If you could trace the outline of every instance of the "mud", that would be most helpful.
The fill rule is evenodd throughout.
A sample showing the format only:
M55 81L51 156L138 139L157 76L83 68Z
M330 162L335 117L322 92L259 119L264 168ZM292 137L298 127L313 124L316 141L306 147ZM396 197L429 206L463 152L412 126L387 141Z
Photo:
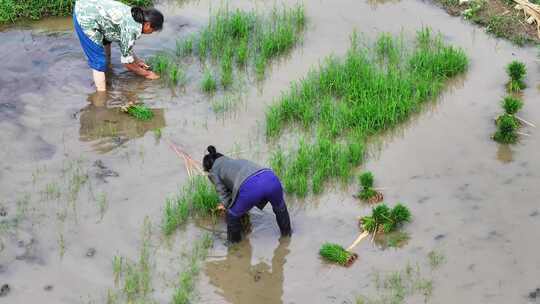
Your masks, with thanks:
M403 268L408 262L425 267L428 252L435 250L445 255L447 261L430 274L435 283L431 303L528 303L540 283L537 232L540 228L538 201L540 132L534 128L523 129L532 134L510 148L496 144L489 138L494 131L492 119L499 113L506 80L505 65L515 58L525 62L529 70L524 98L525 105L519 116L538 124L540 115L539 90L540 77L535 48L518 48L501 41L423 1L385 1L325 0L305 3L309 23L303 44L286 59L274 65L262 85L246 87L245 105L232 116L215 116L207 96L201 93L195 80L182 91L173 92L161 83L137 78L124 71L114 46L110 93L98 96L92 89L89 69L67 19L25 27L10 28L0 32L1 75L0 80L0 206L7 215L0 217L0 283L9 285L9 291L0 303L104 303L108 288L114 288L111 257L120 254L137 260L144 217L149 216L155 226L153 239L154 297L158 303L169 303L181 264L181 254L208 223L190 225L168 242L160 238L159 226L166 197L176 193L188 177L181 160L151 131L161 127L163 139L171 139L196 159L201 157L207 145L264 163L273 147L264 142L264 110L279 94L329 54L341 55L347 50L350 34L355 28L368 40L382 31L411 36L421 26L430 26L451 43L464 48L471 58L471 70L421 113L402 126L373 141L369 158L362 169L373 172L389 206L399 201L408 205L415 218L404 228L410 238L402 248L386 248L366 240L353 250L360 256L349 269L322 263L317 251L323 241L348 244L359 234L358 217L368 214L371 208L352 198L358 186L338 187L323 195L300 200L288 197L294 233L291 239L279 239L279 231L270 208L251 214L252 233L239 246L231 248L224 246L223 222L214 227L216 242L199 283L199 303L354 303L356 295L377 295L373 274ZM163 32L140 40L135 49L143 58L165 47L174 48L174 38L190 34L207 21L209 7L217 7L219 2L200 1L186 4L161 4L168 17ZM156 117L151 122L138 122L117 111L121 102L140 100L155 110ZM238 2L233 6L267 8L269 4L260 1ZM105 194L108 206L101 220L98 203L99 194ZM86 256L89 248L96 250L91 258ZM55 286L47 292L43 286Z

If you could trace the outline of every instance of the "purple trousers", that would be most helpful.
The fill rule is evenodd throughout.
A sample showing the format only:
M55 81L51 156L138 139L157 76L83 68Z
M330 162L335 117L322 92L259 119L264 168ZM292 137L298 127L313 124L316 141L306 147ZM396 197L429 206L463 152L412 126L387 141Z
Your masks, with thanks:
M264 169L249 177L244 181L240 187L234 203L228 211L229 214L235 217L240 217L246 213L255 206L257 206L261 209L269 202L270 202L274 210L282 210L285 206L283 190L281 183L276 175L269 169Z

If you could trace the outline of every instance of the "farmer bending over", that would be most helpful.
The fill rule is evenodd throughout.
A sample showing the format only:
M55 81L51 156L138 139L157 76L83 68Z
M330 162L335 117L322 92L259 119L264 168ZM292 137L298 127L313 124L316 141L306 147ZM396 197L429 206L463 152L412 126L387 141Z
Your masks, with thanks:
M149 66L134 54L133 49L135 41L140 38L142 34L149 34L162 29L164 19L162 14L157 9L144 9L137 7L131 7L113 0L76 0L73 16L74 27L93 74L94 81L98 91L106 91L106 85L105 72L107 68L107 58L110 62L111 42L118 42L120 47L121 61L127 69L138 75L154 80L160 76L149 70Z
M209 146L207 149L209 153L204 156L203 163L204 170L209 173L209 178L215 186L221 200L218 209L227 211L226 217L227 225L227 234L229 242L239 242L241 239L241 233L242 227L240 218L255 206L262 210L269 201L271 204L282 236L291 236L291 228L289 214L284 199L282 186L277 176L269 169L261 167L254 163L247 160L237 159L232 159L217 152L215 146Z

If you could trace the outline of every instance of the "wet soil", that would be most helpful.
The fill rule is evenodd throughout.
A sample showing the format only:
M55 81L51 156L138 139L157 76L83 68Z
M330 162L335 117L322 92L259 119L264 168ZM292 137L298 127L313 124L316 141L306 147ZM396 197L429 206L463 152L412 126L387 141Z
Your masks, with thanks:
M370 207L351 197L359 190L353 185L345 189L338 187L321 196L298 200L288 197L294 233L291 239L281 239L271 210L255 211L251 214L252 233L238 247L225 247L223 222L214 228L216 241L199 282L199 303L353 303L357 294L376 295L374 272L401 269L409 262L427 268L426 255L433 249L445 255L446 262L430 274L435 284L431 303L528 303L540 282L538 198L540 194L539 129L526 128L532 134L511 147L498 145L489 138L494 131L493 118L499 114L506 81L505 65L515 58L526 62L529 72L521 117L538 124L540 120L540 73L534 48L517 48L509 43L489 36L481 30L423 1L382 1L326 0L305 3L309 23L303 45L294 50L288 58L274 65L264 83L246 88L246 105L232 115L215 116L207 96L199 92L198 83L190 83L183 92L173 92L163 84L134 77L123 70L114 47L110 92L106 96L93 93L91 75L74 34L59 28L11 28L0 32L1 77L0 81L0 205L7 215L0 217L0 284L9 284L9 293L0 299L1 303L104 303L108 287L113 289L112 256L120 254L136 260L140 246L140 232L146 215L154 222L152 265L154 269L154 299L159 303L169 303L181 264L181 253L210 224L197 222L181 230L172 241L160 238L159 226L166 197L176 193L188 177L182 163L163 140L172 140L197 159L210 143L222 150L265 163L272 148L264 139L264 109L289 86L330 54L342 55L347 49L350 34L355 28L368 40L383 31L412 36L421 26L430 26L451 43L464 48L471 58L470 71L423 112L401 127L374 140L368 160L363 168L373 172L388 204L400 201L410 206L414 219L404 229L411 237L401 249L387 248L365 241L353 250L360 256L349 269L323 263L316 252L325 240L347 245L359 234L358 217L370 213ZM138 55L147 56L164 47L174 47L175 39L197 30L207 19L210 8L220 5L216 2L199 1L194 3L161 5L168 15L164 31L137 42ZM146 123L136 122L116 110L119 104L136 98L155 109L156 118ZM234 6L268 8L267 2L234 2ZM106 195L107 207L102 217L98 201L101 194ZM162 127L161 140L151 131Z

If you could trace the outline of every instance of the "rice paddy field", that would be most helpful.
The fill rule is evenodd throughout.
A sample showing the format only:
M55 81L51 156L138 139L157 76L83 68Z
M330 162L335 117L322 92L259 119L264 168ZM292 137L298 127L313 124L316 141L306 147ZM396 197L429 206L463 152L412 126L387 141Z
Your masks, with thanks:
M430 1L323 0L319 1L161 1L153 1L166 17L163 32L140 39L134 49L163 77L155 82L139 78L124 70L115 45L108 93L94 92L91 75L68 16L3 24L0 31L0 143L0 303L232 303L236 304L313 303L540 303L540 268L538 234L540 227L539 182L540 65L537 46L520 47L490 35L465 20L452 17ZM224 218L214 209L219 199L206 178L199 175L198 165L210 143L229 156L250 159L274 169L283 182L293 228L292 238L281 238L271 207L250 212L250 234L237 246L227 246ZM371 234L347 251L365 228ZM142 105L126 114L120 108L127 103Z

